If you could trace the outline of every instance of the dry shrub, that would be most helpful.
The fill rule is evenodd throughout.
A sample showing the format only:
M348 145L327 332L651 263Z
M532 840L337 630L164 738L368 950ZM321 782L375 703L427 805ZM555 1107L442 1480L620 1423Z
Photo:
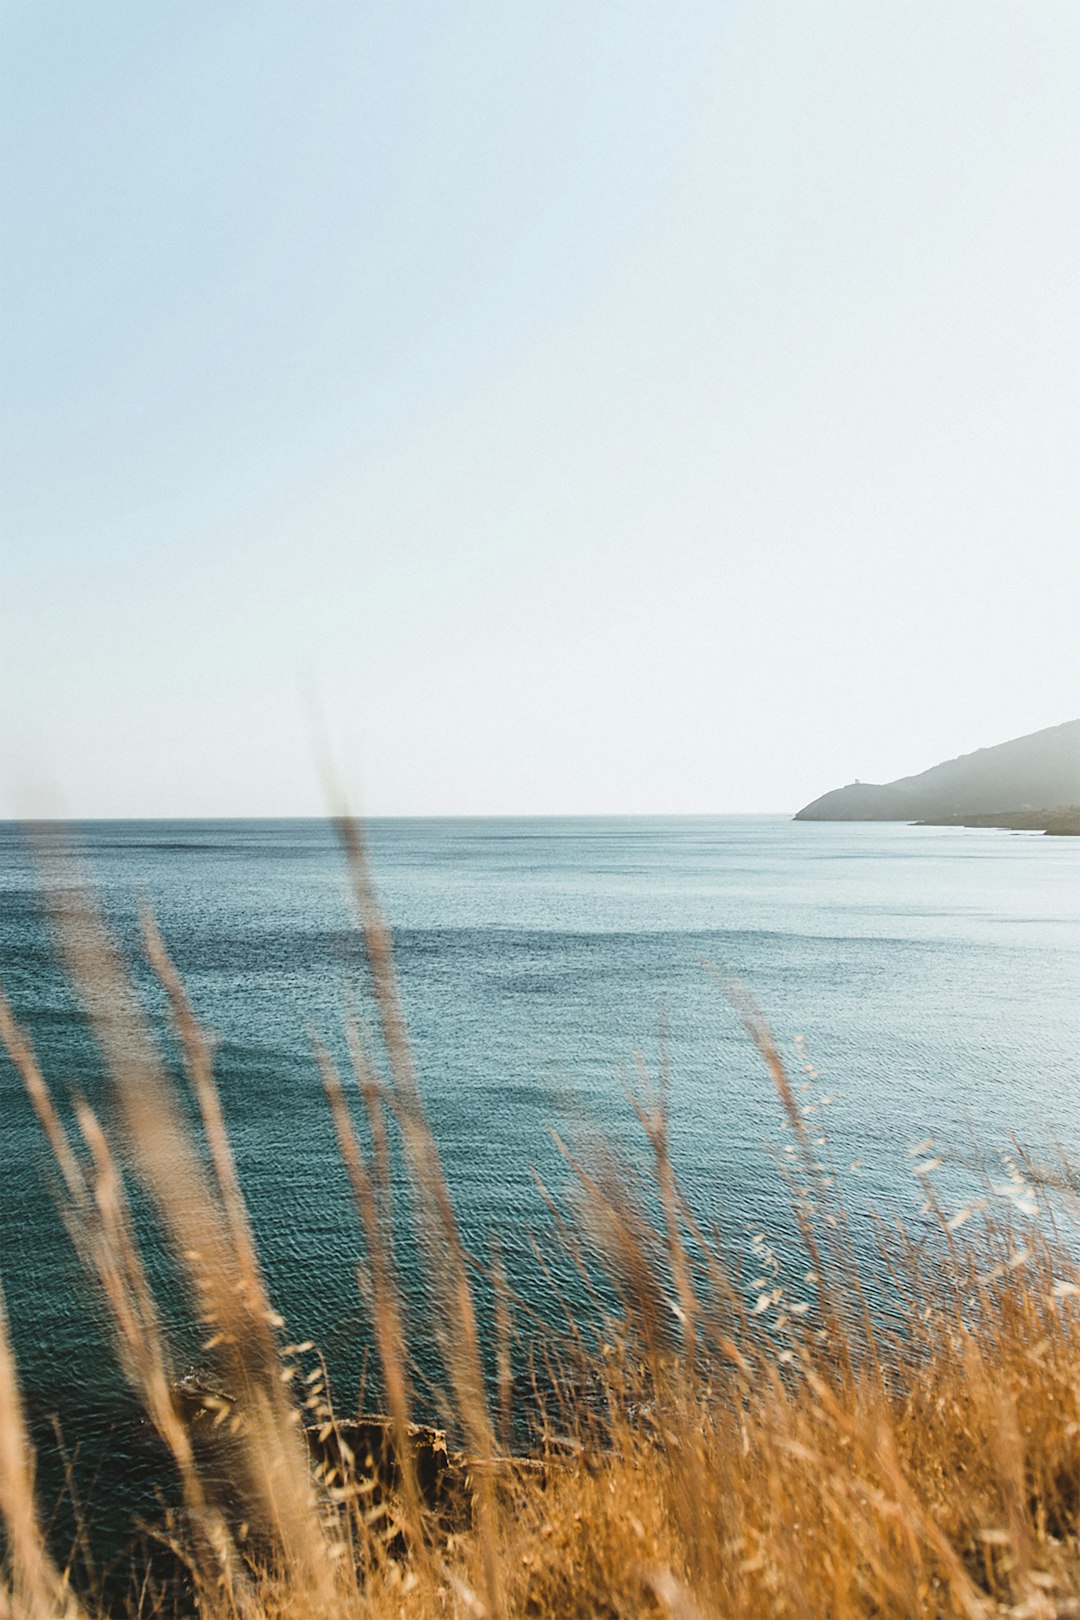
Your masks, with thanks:
M868 1308L840 1194L764 1021L742 993L735 1002L774 1082L790 1144L783 1164L804 1256L797 1288L762 1233L754 1241L755 1280L748 1294L715 1235L702 1230L682 1194L668 1154L666 1066L654 1088L641 1070L629 1096L653 1159L647 1185L600 1149L581 1162L564 1148L578 1191L568 1208L548 1198L557 1234L596 1308L556 1336L514 1295L497 1254L487 1272L495 1297L496 1392L488 1398L471 1276L478 1262L465 1252L412 1065L390 951L357 827L341 823L379 1013L387 1073L381 1077L354 1029L348 1041L371 1148L363 1148L345 1087L325 1051L317 1055L367 1245L372 1336L390 1409L382 1460L355 1456L307 1345L282 1345L244 1209L213 1076L211 1051L152 921L143 928L148 958L164 989L203 1130L202 1150L191 1138L133 986L90 895L66 868L50 877L57 934L111 1074L125 1135L119 1155L85 1103L76 1109L81 1144L65 1131L25 1034L0 999L0 1036L31 1097L60 1172L65 1220L109 1307L120 1362L175 1461L184 1500L162 1531L187 1574L170 1592L143 1585L143 1613L197 1612L211 1620L306 1620L310 1617L561 1616L840 1620L1080 1616L1080 1362L1077 1271L1054 1222L1066 1203L1017 1158L1002 1198L989 1185L981 1207L946 1214L932 1193L935 1162L927 1149L915 1169L926 1189L932 1239L881 1227L879 1266L894 1298L887 1324ZM418 1466L407 1345L393 1254L387 1115L398 1123L430 1264L435 1317L465 1451L448 1462L436 1501ZM0 1505L7 1531L0 1615L38 1619L81 1611L42 1537L13 1361L0 1317ZM228 1399L209 1396L201 1413L181 1402L128 1208L121 1161L144 1185L180 1258ZM528 1342L547 1423L531 1459L508 1457L511 1345ZM230 1437L214 1461L231 1476L226 1500L202 1476L206 1432Z

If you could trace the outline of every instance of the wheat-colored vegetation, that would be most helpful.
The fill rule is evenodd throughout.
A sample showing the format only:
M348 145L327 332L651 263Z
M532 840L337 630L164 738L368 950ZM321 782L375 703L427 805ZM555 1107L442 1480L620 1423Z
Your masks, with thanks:
M57 935L113 1080L122 1135L113 1143L83 1101L68 1133L23 1032L0 1000L0 1036L31 1097L55 1160L67 1226L109 1309L119 1362L173 1460L177 1500L156 1531L175 1573L133 1580L131 1604L145 1615L198 1613L213 1620L572 1616L832 1620L1080 1616L1080 1282L1059 1224L1069 1196L1016 1158L1003 1196L989 1184L978 1206L948 1212L935 1201L933 1153L918 1159L933 1240L882 1224L879 1265L893 1308L868 1309L840 1193L768 1029L748 1002L739 1009L775 1086L788 1147L781 1160L804 1250L798 1286L759 1233L751 1288L684 1200L668 1155L665 1074L630 1088L654 1172L645 1186L611 1157L568 1158L578 1197L550 1208L566 1254L595 1298L595 1310L554 1334L515 1296L498 1258L466 1254L412 1065L389 946L356 826L341 824L378 1012L384 1072L350 1029L351 1075L317 1054L365 1241L367 1304L387 1416L365 1426L334 1413L317 1351L290 1343L267 1295L213 1079L212 1052L152 921L145 920L145 949L164 990L202 1130L193 1137L141 1004L90 895L64 872L50 882ZM7 1541L0 1614L31 1620L99 1614L107 1598L74 1582L43 1534L7 1329L0 1316L0 1501ZM390 1202L392 1136L408 1164L456 1432L450 1446L412 1423L419 1404L397 1279ZM215 1379L198 1400L179 1391L128 1208L124 1179L138 1177L184 1267ZM511 1362L528 1348L542 1420L529 1457L511 1455ZM482 1334L474 1287L479 1269L494 1308Z

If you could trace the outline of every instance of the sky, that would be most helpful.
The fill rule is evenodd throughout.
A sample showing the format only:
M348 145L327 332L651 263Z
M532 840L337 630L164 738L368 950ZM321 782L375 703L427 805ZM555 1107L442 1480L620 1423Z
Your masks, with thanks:
M1080 95L1080 7L962 0L710 0L349 3L345 0L7 0L0 14L0 815L157 816L322 814L327 749L355 806L368 814L724 813L787 811L850 779L884 780L1080 714Z

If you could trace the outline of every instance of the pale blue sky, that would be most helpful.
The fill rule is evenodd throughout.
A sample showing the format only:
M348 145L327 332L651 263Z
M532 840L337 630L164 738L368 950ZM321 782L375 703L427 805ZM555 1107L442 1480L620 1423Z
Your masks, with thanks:
M1080 712L1077 649L1080 386L1080 7L934 0L682 4L679 0L434 4L9 0L0 13L3 265L2 813L49 805L82 815L319 813L308 692L316 692L353 795L371 813L791 810L839 781L890 777Z

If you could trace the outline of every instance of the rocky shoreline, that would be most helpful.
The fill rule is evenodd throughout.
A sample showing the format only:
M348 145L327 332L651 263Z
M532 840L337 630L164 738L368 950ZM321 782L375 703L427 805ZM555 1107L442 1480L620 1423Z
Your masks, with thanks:
M409 1422L406 1437L411 1472L422 1508L432 1526L445 1535L460 1533L472 1524L475 1487L479 1475L494 1476L506 1487L527 1479L545 1478L560 1465L555 1458L507 1454L483 1461L448 1446L446 1431L431 1425ZM297 1408L298 1427L305 1442L316 1488L327 1493L358 1487L370 1509L400 1494L403 1472L393 1420L382 1412L305 1421ZM186 1424L205 1476L222 1482L230 1477L229 1454L234 1443L229 1419L237 1410L233 1397L220 1390L213 1379L186 1378L172 1388L177 1411ZM232 1522L247 1518L247 1507L227 1492L219 1504Z
M997 828L1016 831L1033 831L1055 836L1080 836L1080 806L1067 806L1053 809L1006 811L994 813L967 815L962 814L917 821L914 825L923 827L956 826L970 828Z

